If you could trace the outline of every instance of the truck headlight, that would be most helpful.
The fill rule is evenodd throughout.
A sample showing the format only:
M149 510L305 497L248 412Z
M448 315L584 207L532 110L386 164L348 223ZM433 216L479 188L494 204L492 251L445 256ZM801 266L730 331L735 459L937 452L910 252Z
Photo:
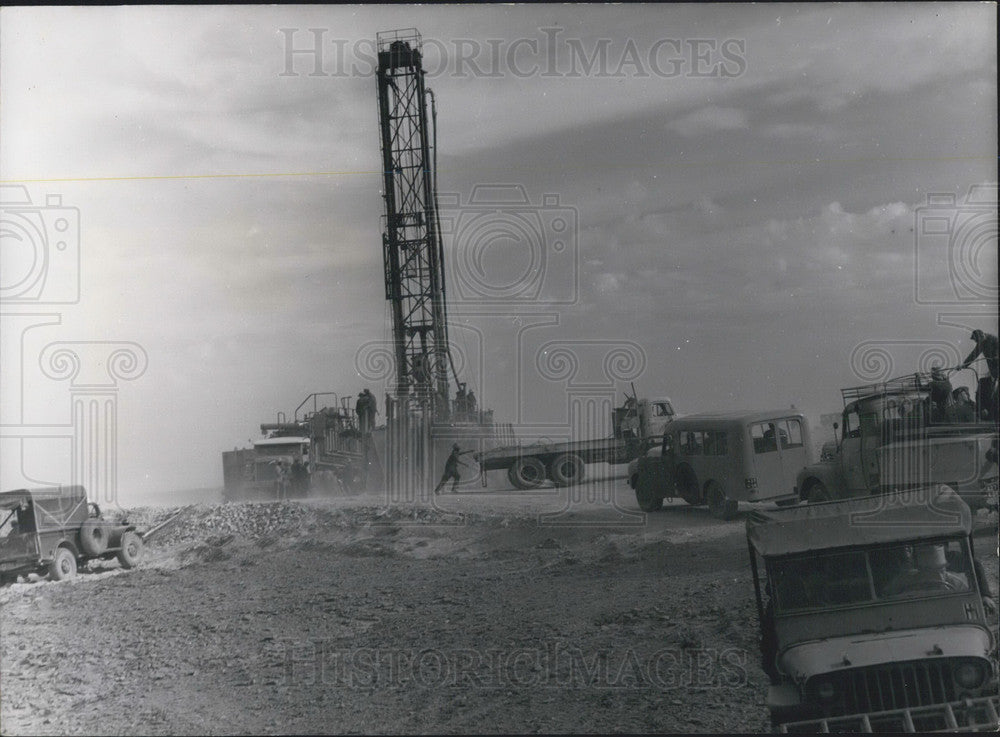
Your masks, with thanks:
M979 663L972 661L966 661L957 665L953 672L954 679L959 686L965 689L975 689L982 685L986 676L985 668Z
M836 688L832 680L821 680L816 685L816 694L821 701L828 702L834 699L836 695Z

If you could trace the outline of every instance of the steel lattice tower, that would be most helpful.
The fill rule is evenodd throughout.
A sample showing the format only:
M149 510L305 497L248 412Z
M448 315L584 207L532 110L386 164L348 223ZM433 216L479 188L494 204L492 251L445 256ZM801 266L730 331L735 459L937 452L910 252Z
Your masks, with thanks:
M428 129L427 102L419 32L414 29L377 33L378 61L377 77L384 186L383 241L386 297L391 303L396 371L396 394L399 399L414 398L439 418L447 417L449 396L448 367L449 361L442 245L439 231Z

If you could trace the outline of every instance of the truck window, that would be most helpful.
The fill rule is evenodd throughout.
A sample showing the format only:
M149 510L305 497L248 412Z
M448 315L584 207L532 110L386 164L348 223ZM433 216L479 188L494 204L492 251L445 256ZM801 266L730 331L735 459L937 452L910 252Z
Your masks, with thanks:
M802 447L803 443L801 425L800 420L793 418L790 418L777 422L782 449Z
M0 519L3 519L0 523L0 537L6 537L14 531L16 526L16 509L12 510L0 509Z
M702 455L704 444L703 431L683 431L679 433L679 441L681 453L685 455Z
M664 402L655 402L651 408L651 415L654 417L659 417L670 416L674 414L672 409L668 403Z
M777 451L776 429L774 423L768 422L766 423L754 423L750 429L755 454L759 454Z
M777 601L776 612L787 612L802 609L860 603L873 600L874 596L866 553L862 551L849 551L839 553L803 556L773 561L769 565L770 577L775 583Z
M704 449L705 455L722 456L728 455L728 446L727 435L725 431L706 431Z
M854 438L860 437L860 421L856 410L852 410L843 414L843 439Z
M880 598L910 598L937 594L969 591L975 574L963 542L953 541L914 545L902 545L871 552L872 569L876 592Z

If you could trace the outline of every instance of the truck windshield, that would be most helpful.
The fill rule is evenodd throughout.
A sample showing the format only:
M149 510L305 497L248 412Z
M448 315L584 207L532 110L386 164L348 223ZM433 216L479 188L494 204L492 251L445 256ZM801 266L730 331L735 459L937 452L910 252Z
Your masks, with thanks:
M975 575L964 539L926 543L902 544L865 550L856 550L822 554L809 554L768 561L769 581L775 596L775 612L780 613L870 602L967 592L975 588Z
M257 455L270 456L282 456L287 455L306 454L303 443L290 443L288 444L258 445L256 448Z
M0 524L0 537L6 537L12 532L13 528L12 522L17 510L15 509L8 511L0 509L0 517L3 521Z

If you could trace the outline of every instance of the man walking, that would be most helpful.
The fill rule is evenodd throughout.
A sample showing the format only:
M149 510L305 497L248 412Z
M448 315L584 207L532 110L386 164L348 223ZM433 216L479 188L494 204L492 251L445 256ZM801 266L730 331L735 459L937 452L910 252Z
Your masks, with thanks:
M460 460L460 456L463 452L458 444L454 444L446 462L443 476L434 490L434 494L438 494L449 479L453 479L452 493L457 492L457 487L461 477L458 471L458 464L466 466L469 465Z

